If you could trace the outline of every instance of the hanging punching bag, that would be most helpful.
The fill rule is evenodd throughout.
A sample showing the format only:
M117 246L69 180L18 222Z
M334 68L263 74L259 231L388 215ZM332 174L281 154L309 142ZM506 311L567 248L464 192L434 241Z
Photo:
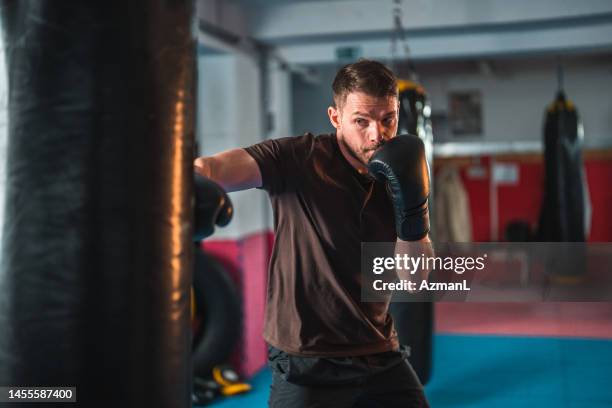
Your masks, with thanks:
M560 91L555 100L547 109L544 124L544 143L545 177L544 199L540 217L539 232L540 241L561 242L585 242L585 178L582 157L582 148L583 138L582 129L577 111L572 102L566 99L564 92Z
M409 359L422 384L426 384L431 376L433 345L434 308L432 302L391 302L389 311L393 318L394 324L400 343L410 347L410 355ZM432 141L429 103L423 88L415 82L406 80L398 80L400 105L398 133L407 133L419 136L425 144L428 163L432 164Z
M424 142L427 161L431 167L433 163L433 136L431 116L431 105L424 88L417 81L400 79L398 81L398 88L400 105L399 110L398 134L412 134L417 136ZM432 230L431 235L435 235L435 230Z
M586 180L582 158L583 131L576 108L565 96L564 91L559 91L555 101L547 108L544 125L544 144L545 180L543 204L541 209L538 230L539 241L549 242L584 242L586 238L585 233L586 204L588 200L586 196ZM576 284L581 282L586 262L585 248L581 246L573 246L561 251L546 262L546 270L551 282L558 284Z
M192 252L191 235L193 183L192 163L194 129L195 45L192 34L192 1L172 0L112 2L22 0L3 1L0 9L8 77L8 152L6 165L5 206L0 274L0 386L54 387L63 386L76 387L76 407L191 407L191 388L189 292L192 276Z
M400 79L398 82L398 86L400 105L398 132L399 134L407 133L419 136L424 132L425 121L429 118L424 115L424 109L427 105L427 100L424 88L415 81Z

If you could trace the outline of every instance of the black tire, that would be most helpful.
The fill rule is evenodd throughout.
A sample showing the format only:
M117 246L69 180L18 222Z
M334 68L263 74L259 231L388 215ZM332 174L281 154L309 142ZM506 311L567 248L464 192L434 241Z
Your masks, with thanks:
M203 252L199 247L194 250L194 266L193 285L197 317L201 322L197 331L194 335L193 348L193 360L194 376L199 377L205 377L210 375L215 365L226 363L229 359L236 346L242 331L242 308L241 299L234 283L222 265L210 255Z

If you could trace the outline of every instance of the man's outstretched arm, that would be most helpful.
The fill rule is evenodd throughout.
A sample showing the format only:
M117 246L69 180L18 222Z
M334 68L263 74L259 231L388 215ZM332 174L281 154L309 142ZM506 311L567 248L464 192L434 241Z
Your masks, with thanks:
M213 156L197 158L194 162L194 171L195 191L193 240L197 242L213 234L216 226L223 226L228 224L233 214L233 207L227 192L249 189L261 186L262 182L261 174L257 163L244 149L232 149Z
M262 186L262 176L258 165L254 158L242 148L228 150L208 157L199 157L194 162L194 168L196 173L213 181L221 186L225 191L230 192L244 190L252 188L257 188Z

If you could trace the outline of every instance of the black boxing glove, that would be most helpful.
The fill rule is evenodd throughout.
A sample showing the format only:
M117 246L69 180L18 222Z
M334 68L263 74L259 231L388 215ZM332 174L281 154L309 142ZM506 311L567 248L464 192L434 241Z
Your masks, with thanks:
M429 170L425 155L424 145L419 137L411 135L400 135L391 139L375 152L368 163L368 173L378 180L387 182L387 187L393 201L397 234L401 240L410 241L420 240L428 234L430 226L429 221L428 200L430 188Z
M222 187L210 179L194 172L194 194L195 198L194 215L193 241L199 241L213 234L215 226L225 226L231 221L233 213L233 206L229 197Z

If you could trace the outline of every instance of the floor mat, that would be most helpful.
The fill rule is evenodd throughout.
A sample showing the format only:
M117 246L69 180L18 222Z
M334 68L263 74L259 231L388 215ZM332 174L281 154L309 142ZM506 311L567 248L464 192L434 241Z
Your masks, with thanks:
M585 408L612 407L612 340L541 337L521 337L441 334L434 337L434 362L432 379L425 389L432 408L459 407L510 407L523 406L528 407ZM212 405L217 408L266 408L271 378L269 370L264 369L250 380L254 390L248 394L221 400Z

